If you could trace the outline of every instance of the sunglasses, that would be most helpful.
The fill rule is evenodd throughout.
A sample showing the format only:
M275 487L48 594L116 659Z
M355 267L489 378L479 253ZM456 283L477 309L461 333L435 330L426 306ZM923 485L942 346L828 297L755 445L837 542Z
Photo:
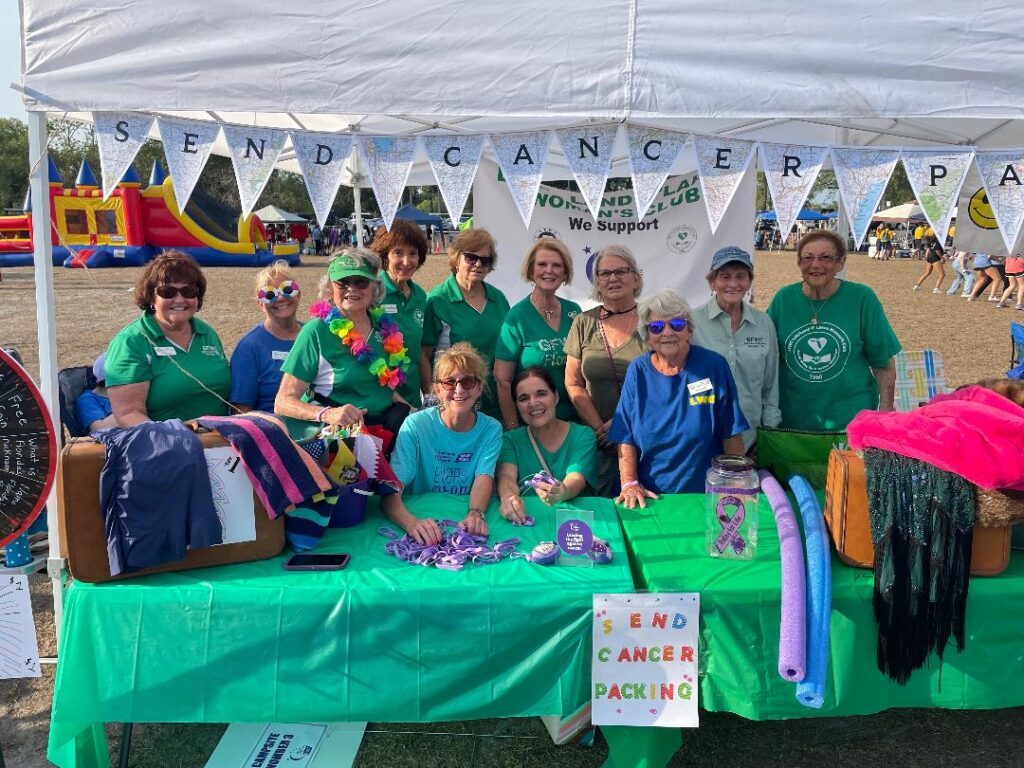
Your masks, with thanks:
M333 281L335 285L341 288L354 288L358 290L364 290L368 288L371 282L369 278L363 277L348 277Z
M296 298L300 295L301 291L298 283L293 280L285 280L278 287L267 286L260 288L257 294L257 300L265 304L271 304L280 299L289 299Z
M666 322L661 320L648 322L646 326L649 332L654 335L659 335L665 330L666 325L674 331L679 332L683 331L688 325L688 321L684 318L680 317L675 317Z
M178 288L180 287L165 284L157 286L154 290L155 294L162 299L169 300L178 296L179 294L186 299L195 299L199 297L201 292L197 286L192 285Z
M463 252L462 255L468 266L474 266L479 265L486 269L490 269L493 263L493 256L486 256L468 252Z
M480 378L473 376L469 376L458 379L452 379L440 380L436 382L447 391L454 391L459 384L464 391L471 391L477 388L482 383Z

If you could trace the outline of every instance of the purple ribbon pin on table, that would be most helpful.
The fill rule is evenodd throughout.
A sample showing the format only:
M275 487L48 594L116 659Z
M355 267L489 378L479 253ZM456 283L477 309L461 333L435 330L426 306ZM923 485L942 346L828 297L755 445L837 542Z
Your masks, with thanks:
M745 509L742 501L736 496L728 495L721 498L718 503L716 509L718 521L723 530L715 540L715 546L719 553L723 553L731 546L737 555L742 554L746 547L746 543L739 533L739 529L745 519Z

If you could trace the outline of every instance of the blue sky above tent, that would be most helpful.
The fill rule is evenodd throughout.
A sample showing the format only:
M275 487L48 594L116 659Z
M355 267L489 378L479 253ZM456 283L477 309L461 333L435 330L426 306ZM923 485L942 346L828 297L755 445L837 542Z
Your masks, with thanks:
M155 160L148 181L149 186L156 186L161 185L165 181L166 177L162 164L158 161Z
M77 175L75 185L78 186L99 187L98 182L87 160L83 159Z

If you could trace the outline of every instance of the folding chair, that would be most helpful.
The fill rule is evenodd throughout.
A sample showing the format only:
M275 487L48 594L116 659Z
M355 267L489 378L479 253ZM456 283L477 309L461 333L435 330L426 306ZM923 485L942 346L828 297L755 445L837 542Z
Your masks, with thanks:
M945 379L944 364L941 353L935 350L902 351L896 357L895 410L903 412L909 411L927 402L936 394L947 392Z
M1010 368L1007 372L1007 377L1015 379L1024 379L1024 325L1014 322L1010 322L1011 340L1011 355Z

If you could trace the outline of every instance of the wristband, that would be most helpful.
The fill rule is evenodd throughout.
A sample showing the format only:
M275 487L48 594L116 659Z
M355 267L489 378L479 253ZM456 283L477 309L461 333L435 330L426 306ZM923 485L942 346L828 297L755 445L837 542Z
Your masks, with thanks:
M467 516L475 512L482 519L484 519L484 515L483 511L479 508L474 506L468 508Z
M621 488L622 492L631 487L636 487L640 486L640 482L637 480L633 480L622 484Z
M322 418L327 411L331 410L330 405L321 409L318 413L315 420L319 423L323 423Z

